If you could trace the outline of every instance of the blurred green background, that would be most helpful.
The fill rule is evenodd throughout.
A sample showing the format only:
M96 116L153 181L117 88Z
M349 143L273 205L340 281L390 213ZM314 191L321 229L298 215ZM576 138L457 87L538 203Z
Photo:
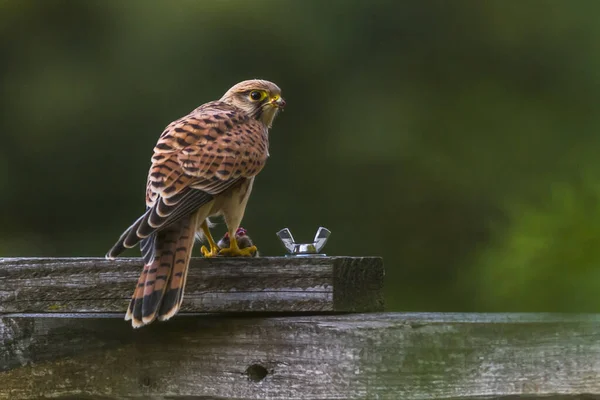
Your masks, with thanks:
M271 131L271 158L256 182L243 223L264 255L280 255L284 252L274 233L288 226L299 241L308 241L321 224L334 232L325 250L330 255L383 255L386 267L386 298L388 310L600 312L600 156L600 114L597 109L600 98L600 2L551 0L509 1L258 0L96 1L4 1L0 1L0 192L0 256L102 256L124 230L144 209L144 187L152 149L164 126L205 102L218 98L237 81L256 77L272 80L282 87L288 106Z

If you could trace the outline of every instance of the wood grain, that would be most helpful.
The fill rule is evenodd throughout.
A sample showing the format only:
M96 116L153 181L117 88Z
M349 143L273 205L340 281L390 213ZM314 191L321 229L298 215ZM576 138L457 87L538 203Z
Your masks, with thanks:
M600 399L600 316L576 316L520 314L399 314L387 313L281 317L180 316L165 324L157 324L135 331L117 315L69 315L64 318L20 315L0 318L0 329L4 342L0 349L0 399L32 399L44 396L66 399L112 399L121 398L154 399L450 399L513 398Z
M384 272L382 259L377 257L319 257L301 258L279 257L261 257L257 258L192 258L181 312L367 312L383 310L383 280ZM143 265L140 258L127 258L110 261L100 258L47 259L33 258L13 259L0 259L0 313L28 312L41 313L72 312L121 312L125 311Z

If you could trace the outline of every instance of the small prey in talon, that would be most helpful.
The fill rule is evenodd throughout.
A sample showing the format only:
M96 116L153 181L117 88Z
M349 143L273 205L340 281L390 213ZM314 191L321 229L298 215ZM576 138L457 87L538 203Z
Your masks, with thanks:
M247 232L245 228L241 227L237 229L234 239L238 247L243 254L247 254L247 256L254 257L260 256L257 249ZM228 231L224 235L217 244L218 247L226 250L231 247L231 242ZM223 253L225 254L220 254L220 256L228 256L227 252Z

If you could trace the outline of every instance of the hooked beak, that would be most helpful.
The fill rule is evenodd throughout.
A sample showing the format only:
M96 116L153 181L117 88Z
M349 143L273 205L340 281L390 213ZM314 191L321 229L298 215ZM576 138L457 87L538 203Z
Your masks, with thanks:
M272 97L270 101L270 104L280 109L284 109L284 108L286 104L285 100L279 95L276 95Z

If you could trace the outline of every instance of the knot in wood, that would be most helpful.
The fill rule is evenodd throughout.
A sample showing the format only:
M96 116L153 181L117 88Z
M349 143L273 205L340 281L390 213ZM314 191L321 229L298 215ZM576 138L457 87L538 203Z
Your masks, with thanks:
M259 364L252 364L247 368L245 372L249 379L255 382L259 382L263 380L268 374L268 370L263 366Z

